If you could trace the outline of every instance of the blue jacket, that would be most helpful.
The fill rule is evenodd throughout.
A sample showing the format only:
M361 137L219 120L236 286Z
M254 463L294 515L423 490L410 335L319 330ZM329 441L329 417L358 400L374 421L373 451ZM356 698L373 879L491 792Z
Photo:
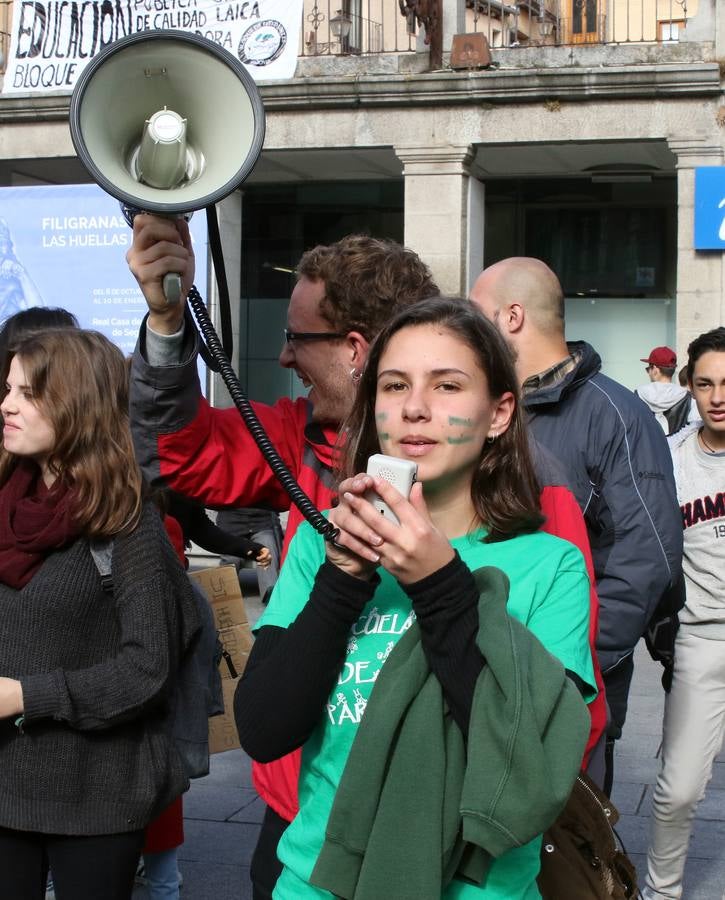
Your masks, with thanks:
M632 652L665 590L680 576L682 551L682 530L669 450L663 431L647 407L629 390L601 373L601 358L586 342L571 342L568 349L582 355L577 367L555 386L543 388L526 395L523 400L534 437L557 457L567 473L571 488L584 515L590 540L600 606L597 648L603 673Z

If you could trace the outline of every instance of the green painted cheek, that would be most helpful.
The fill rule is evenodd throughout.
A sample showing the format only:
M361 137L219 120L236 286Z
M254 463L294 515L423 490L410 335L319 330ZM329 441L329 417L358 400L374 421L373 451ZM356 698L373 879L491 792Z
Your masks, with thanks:
M453 426L460 426L471 427L473 423L472 419L453 416L449 416L448 419L449 424Z
M469 443L473 441L474 437L472 433L464 432L456 436L449 436L447 439L447 443L454 445L459 445ZM449 416L448 421L451 426L462 426L465 428L471 428L473 425L473 420L469 418L454 416Z
M378 426L378 438L380 442L385 442L390 440L390 433L380 430L380 426L385 423L388 418L388 412L378 412L375 416L376 421Z

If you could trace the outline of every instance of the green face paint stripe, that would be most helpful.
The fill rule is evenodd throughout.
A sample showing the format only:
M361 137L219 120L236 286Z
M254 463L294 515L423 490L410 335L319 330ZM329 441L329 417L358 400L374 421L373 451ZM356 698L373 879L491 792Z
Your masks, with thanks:
M378 439L382 441L389 440L390 436L389 433L382 432L378 432Z
M378 414L377 412L375 417L377 421L382 422L383 422L387 419L388 415L386 412L379 412Z
M468 443L473 441L473 435L465 435L460 437L447 437L447 443L455 445Z
M464 418L453 416L449 416L448 421L450 425L469 426L469 427L473 425L472 419L468 418Z

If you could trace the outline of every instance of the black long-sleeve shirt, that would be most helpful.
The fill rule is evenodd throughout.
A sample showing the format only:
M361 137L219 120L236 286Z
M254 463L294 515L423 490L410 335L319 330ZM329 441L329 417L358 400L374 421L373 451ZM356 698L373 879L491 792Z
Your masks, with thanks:
M304 744L318 723L345 659L350 629L368 601L372 599L379 580L362 581L325 562L318 571L308 602L288 629L265 625L260 629L234 700L235 720L243 748L255 761L266 762L278 758ZM463 732L467 733L473 694L484 660L476 644L478 625L478 594L472 574L456 553L452 561L431 575L413 584L403 586L411 601L419 623L423 648L432 670L440 681L452 714Z

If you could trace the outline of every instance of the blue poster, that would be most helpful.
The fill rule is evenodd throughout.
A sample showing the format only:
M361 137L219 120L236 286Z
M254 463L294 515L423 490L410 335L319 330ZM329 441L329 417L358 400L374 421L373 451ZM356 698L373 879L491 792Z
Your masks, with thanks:
M143 296L126 263L125 256L131 245L132 233L123 216L118 202L94 184L56 186L0 187L0 322L17 311L35 305L62 307L75 314L81 326L101 332L118 345L126 356L133 352L140 325L147 309ZM196 282L204 296L207 282L207 247L206 216L203 211L193 214L190 224L196 259Z
M695 168L694 248L698 250L717 249L725 249L725 167L721 166Z

